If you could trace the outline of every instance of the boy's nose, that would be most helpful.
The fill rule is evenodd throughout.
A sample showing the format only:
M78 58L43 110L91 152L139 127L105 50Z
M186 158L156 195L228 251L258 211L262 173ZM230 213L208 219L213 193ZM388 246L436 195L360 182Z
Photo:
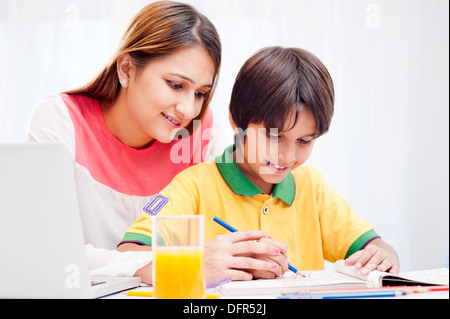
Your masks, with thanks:
M296 157L295 156L295 146L288 145L284 145L286 146L279 148L279 161L278 165L282 166L286 166L291 165L295 162Z

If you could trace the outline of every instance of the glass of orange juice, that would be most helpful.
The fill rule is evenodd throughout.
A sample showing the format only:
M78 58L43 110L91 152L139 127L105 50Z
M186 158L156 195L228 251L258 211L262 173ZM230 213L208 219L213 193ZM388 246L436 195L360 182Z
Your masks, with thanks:
M152 216L152 247L154 259L153 264L154 297L158 299L205 299L205 276L204 245L204 223L203 216L199 215L178 215L176 216Z

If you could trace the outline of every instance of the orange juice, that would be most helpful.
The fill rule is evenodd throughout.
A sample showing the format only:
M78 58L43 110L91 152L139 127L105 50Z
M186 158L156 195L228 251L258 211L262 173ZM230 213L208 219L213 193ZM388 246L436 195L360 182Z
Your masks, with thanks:
M154 297L158 299L205 299L204 265L204 248L182 247L160 247L154 250Z

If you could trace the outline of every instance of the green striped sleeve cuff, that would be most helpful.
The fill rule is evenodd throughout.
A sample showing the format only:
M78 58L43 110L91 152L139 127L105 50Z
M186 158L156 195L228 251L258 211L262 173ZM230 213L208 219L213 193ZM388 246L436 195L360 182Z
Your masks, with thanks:
M126 233L121 241L118 246L125 243L134 243L139 245L143 245L152 246L152 238L148 236L142 234L134 233Z
M360 236L351 246L347 252L345 259L347 258L356 252L362 249L371 241L377 238L381 238L380 237L373 229L369 231Z

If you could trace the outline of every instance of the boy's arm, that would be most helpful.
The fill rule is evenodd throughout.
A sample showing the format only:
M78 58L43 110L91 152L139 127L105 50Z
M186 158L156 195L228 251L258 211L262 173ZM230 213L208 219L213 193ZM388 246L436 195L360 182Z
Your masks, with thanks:
M372 226L352 211L349 205L328 185L323 180L322 175L318 175L318 201L319 209L324 215L321 219L321 224L323 232L328 240L324 240L325 251L330 252L341 252L336 255L329 254L330 260L343 259L341 254L352 254L346 258L345 264L349 266L355 265L360 270L362 275L366 275L377 267L379 271L388 271L394 274L399 273L399 260L396 251L376 234ZM355 236L361 236L355 241L348 241L348 239ZM345 251L340 251L339 247L344 247ZM342 243L337 246L332 246L337 243ZM360 242L359 238L365 240ZM347 248L350 243L351 247Z
M206 282L210 283L230 276L234 280L249 280L253 278L252 270L275 273L274 275L281 275L281 268L276 261L255 259L254 254L261 256L281 256L281 250L271 243L257 241L269 237L265 232L255 230L249 230L217 236L212 240L205 244ZM198 213L196 198L200 195L193 191L199 188L188 186L195 183L195 178L191 181L180 177L185 171L178 176L160 193L167 198L166 204L162 205L157 215L173 215L180 212L190 215ZM125 235L117 250L121 252L133 250L151 250L151 219L149 214L144 210L139 219L134 222ZM134 275L141 277L143 283L152 284L152 263L149 264L138 270Z
M280 275L282 274L281 269L275 262L267 260L258 260L260 259L244 256L250 254L257 254L271 256L275 257L281 254L280 250L275 246L268 244L260 243L254 240L266 239L270 236L261 231L241 231L239 232L217 236L205 245L205 255L206 259L205 264L205 278L207 284L229 277L233 280L249 280L253 279L252 271L269 272ZM141 282L153 285L152 262L150 263L136 271L134 276L141 277ZM141 245L133 243L123 243L116 249L120 252L133 251L151 250L152 246Z
M345 264L349 266L355 265L356 269L360 269L360 273L364 276L376 268L381 272L388 271L393 274L398 274L400 269L398 256L394 248L385 242L380 238L376 238L369 243L365 248L353 254L345 260Z

